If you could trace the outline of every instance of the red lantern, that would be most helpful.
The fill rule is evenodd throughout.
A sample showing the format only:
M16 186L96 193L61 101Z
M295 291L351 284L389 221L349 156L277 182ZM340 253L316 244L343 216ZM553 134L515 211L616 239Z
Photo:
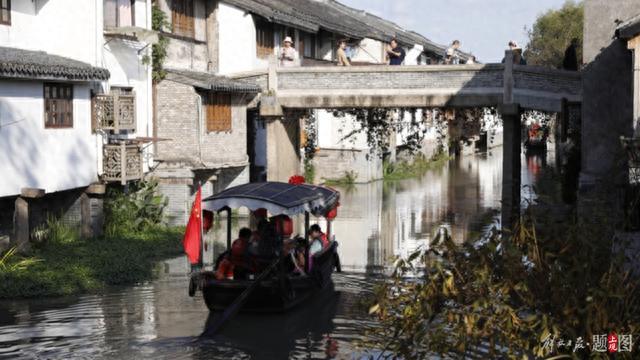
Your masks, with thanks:
M305 179L303 176L299 175L294 175L289 178L288 183L294 185L298 185L303 184L305 183Z
M204 210L202 212L202 217L203 221L202 226L205 233L209 231L212 227L214 222L214 215L212 211Z
M325 218L330 221L336 218L337 216L337 211L338 205L335 206L335 207L330 210L325 214Z

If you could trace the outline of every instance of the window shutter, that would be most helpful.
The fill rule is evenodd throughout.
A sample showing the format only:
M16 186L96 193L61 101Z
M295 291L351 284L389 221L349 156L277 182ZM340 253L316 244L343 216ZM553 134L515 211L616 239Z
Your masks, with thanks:
M205 97L206 101L207 129L208 132L223 132L232 130L231 99L230 94L208 93Z
M9 25L11 24L11 1L9 0L0 0L0 24L4 24Z
M118 0L118 26L123 27L132 26L133 24L132 13L132 9L133 5L131 0Z
M190 37L194 37L195 34L194 29L194 4L193 0L173 0L172 5L172 21L173 33L183 36Z

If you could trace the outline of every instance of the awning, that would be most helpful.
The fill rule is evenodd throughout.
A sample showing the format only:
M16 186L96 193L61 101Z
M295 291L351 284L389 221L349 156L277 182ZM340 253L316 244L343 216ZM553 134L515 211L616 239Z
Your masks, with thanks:
M159 39L159 35L157 31L151 30L146 29L138 27L116 27L107 29L103 32L105 37L112 37L119 38L136 41L143 43L150 44L156 44Z
M109 80L110 74L108 70L66 57L51 54L41 51L37 51L6 47L0 47L0 77L7 78L33 79L46 80L75 80L84 81Z
M317 216L323 216L339 202L339 192L330 188L305 184L296 185L279 182L264 182L262 183L251 183L230 188L203 200L203 210L218 211L228 208L234 209L245 207L253 211L264 207L271 215L295 215L307 212Z
M245 93L258 93L262 91L260 87L256 84L244 81L236 80L230 78L209 73L174 69L166 69L166 78L164 79L207 90L224 92Z

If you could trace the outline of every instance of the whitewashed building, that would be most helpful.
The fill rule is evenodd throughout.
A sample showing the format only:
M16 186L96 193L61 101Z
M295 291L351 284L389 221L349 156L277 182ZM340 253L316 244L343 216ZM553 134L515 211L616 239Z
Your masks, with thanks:
M446 47L435 43L417 33L406 30L391 22L361 10L352 8L333 0L220 0L215 11L215 35L218 45L216 49L218 73L233 76L243 73L267 70L270 58L275 57L279 52L284 38L290 35L300 56L302 66L331 66L335 64L338 39L346 39L348 43L347 53L354 65L386 64L385 49L390 38L396 38L407 54L403 64L410 65L438 63L443 57ZM355 174L358 182L366 182L382 177L382 163L369 155L370 150L363 133L345 141L343 135L353 132L359 126L348 116L344 119L334 117L332 113L322 110L314 110L316 120L318 155L313 162L316 168L316 182L326 179L342 177L348 169ZM249 149L252 166L252 180L266 180L266 156L268 144L264 121L256 116L250 124L250 132L255 133L253 147ZM468 54L461 53L462 58L466 59Z
M41 1L2 0L0 4L0 172L3 176L0 186L0 242L6 243L10 236L21 242L28 241L32 230L50 215L62 215L71 225L81 225L84 235L93 235L101 226L101 196L105 183L140 179L150 163L150 156L143 156L141 143L151 137L151 70L143 59L150 54L150 44L155 38L151 31L151 0Z

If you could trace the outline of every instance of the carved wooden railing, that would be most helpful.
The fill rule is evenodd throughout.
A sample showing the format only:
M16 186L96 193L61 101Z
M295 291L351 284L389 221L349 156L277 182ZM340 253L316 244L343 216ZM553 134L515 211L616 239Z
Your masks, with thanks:
M136 122L135 95L109 94L98 94L93 99L93 122L96 129L107 130L118 132L122 130L136 131Z
M119 144L110 144L104 145L103 170L104 170L103 179L108 182L119 182L124 185L127 181L143 179L143 163L142 150L137 144L127 144L123 142Z

